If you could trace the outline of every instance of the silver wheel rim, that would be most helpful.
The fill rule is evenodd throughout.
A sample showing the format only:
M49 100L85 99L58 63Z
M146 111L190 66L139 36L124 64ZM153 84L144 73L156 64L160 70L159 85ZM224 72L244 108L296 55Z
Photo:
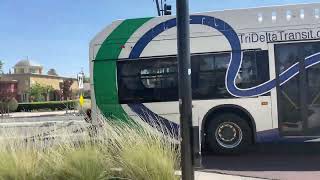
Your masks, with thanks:
M219 125L215 132L216 141L217 141L219 145L225 148L231 149L237 147L241 142L243 138L243 136L241 128L236 124L232 122L225 122L220 124Z

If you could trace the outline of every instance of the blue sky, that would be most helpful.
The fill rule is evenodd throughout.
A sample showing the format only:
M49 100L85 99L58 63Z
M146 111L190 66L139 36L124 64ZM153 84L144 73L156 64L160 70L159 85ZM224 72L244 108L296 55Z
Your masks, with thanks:
M50 68L55 68L59 75L68 76L75 76L83 68L87 74L89 71L88 54L89 42L96 34L113 21L117 19L122 19L149 16L154 16L157 14L153 0L55 0L0 0L0 60L5 61L5 73L8 69L13 67L18 60L28 58L37 62L43 65L46 71ZM262 6L301 3L318 2L318 0L229 0L223 1L219 0L190 0L190 12L196 12L207 11L236 8L241 8ZM168 3L173 5L175 11L175 0L167 0Z

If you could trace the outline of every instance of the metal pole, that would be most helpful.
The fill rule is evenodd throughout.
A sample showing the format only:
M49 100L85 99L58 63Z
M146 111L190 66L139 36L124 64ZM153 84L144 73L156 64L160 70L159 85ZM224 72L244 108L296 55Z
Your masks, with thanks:
M161 15L163 16L164 15L164 11L163 0L160 0L161 4Z
M194 180L194 172L192 158L191 140L192 116L192 102L191 79L191 74L190 51L190 27L189 9L188 0L176 0L177 16L177 36L178 58L179 84L179 98L180 120L180 127L182 140L181 145L181 160L182 176L182 180Z
M159 16L161 16L159 4L159 0L155 0L156 2L157 9L158 15Z

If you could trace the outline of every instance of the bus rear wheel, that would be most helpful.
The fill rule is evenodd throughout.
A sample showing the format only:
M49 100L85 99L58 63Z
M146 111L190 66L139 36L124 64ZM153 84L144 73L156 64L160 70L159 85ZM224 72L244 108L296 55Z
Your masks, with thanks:
M210 153L225 154L237 154L243 152L247 150L248 146L252 144L252 132L250 127L247 121L239 116L235 114L221 114L209 121L206 130L206 134L205 138L206 144Z

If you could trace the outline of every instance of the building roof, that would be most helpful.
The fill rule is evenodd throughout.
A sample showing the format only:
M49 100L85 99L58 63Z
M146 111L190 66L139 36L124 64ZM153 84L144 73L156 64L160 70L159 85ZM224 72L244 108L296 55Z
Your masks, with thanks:
M21 60L13 67L22 67L20 66L27 67L25 66L30 67L37 67L41 68L42 66L39 64L29 60Z
M0 84L16 84L19 82L16 80L1 80L0 78Z
M37 77L44 78L59 79L71 79L75 81L77 81L77 78L69 77L59 76L55 76L43 74L35 74L29 73L26 73L22 74L4 74L1 76L6 77L12 77L12 78L24 76L22 77Z

